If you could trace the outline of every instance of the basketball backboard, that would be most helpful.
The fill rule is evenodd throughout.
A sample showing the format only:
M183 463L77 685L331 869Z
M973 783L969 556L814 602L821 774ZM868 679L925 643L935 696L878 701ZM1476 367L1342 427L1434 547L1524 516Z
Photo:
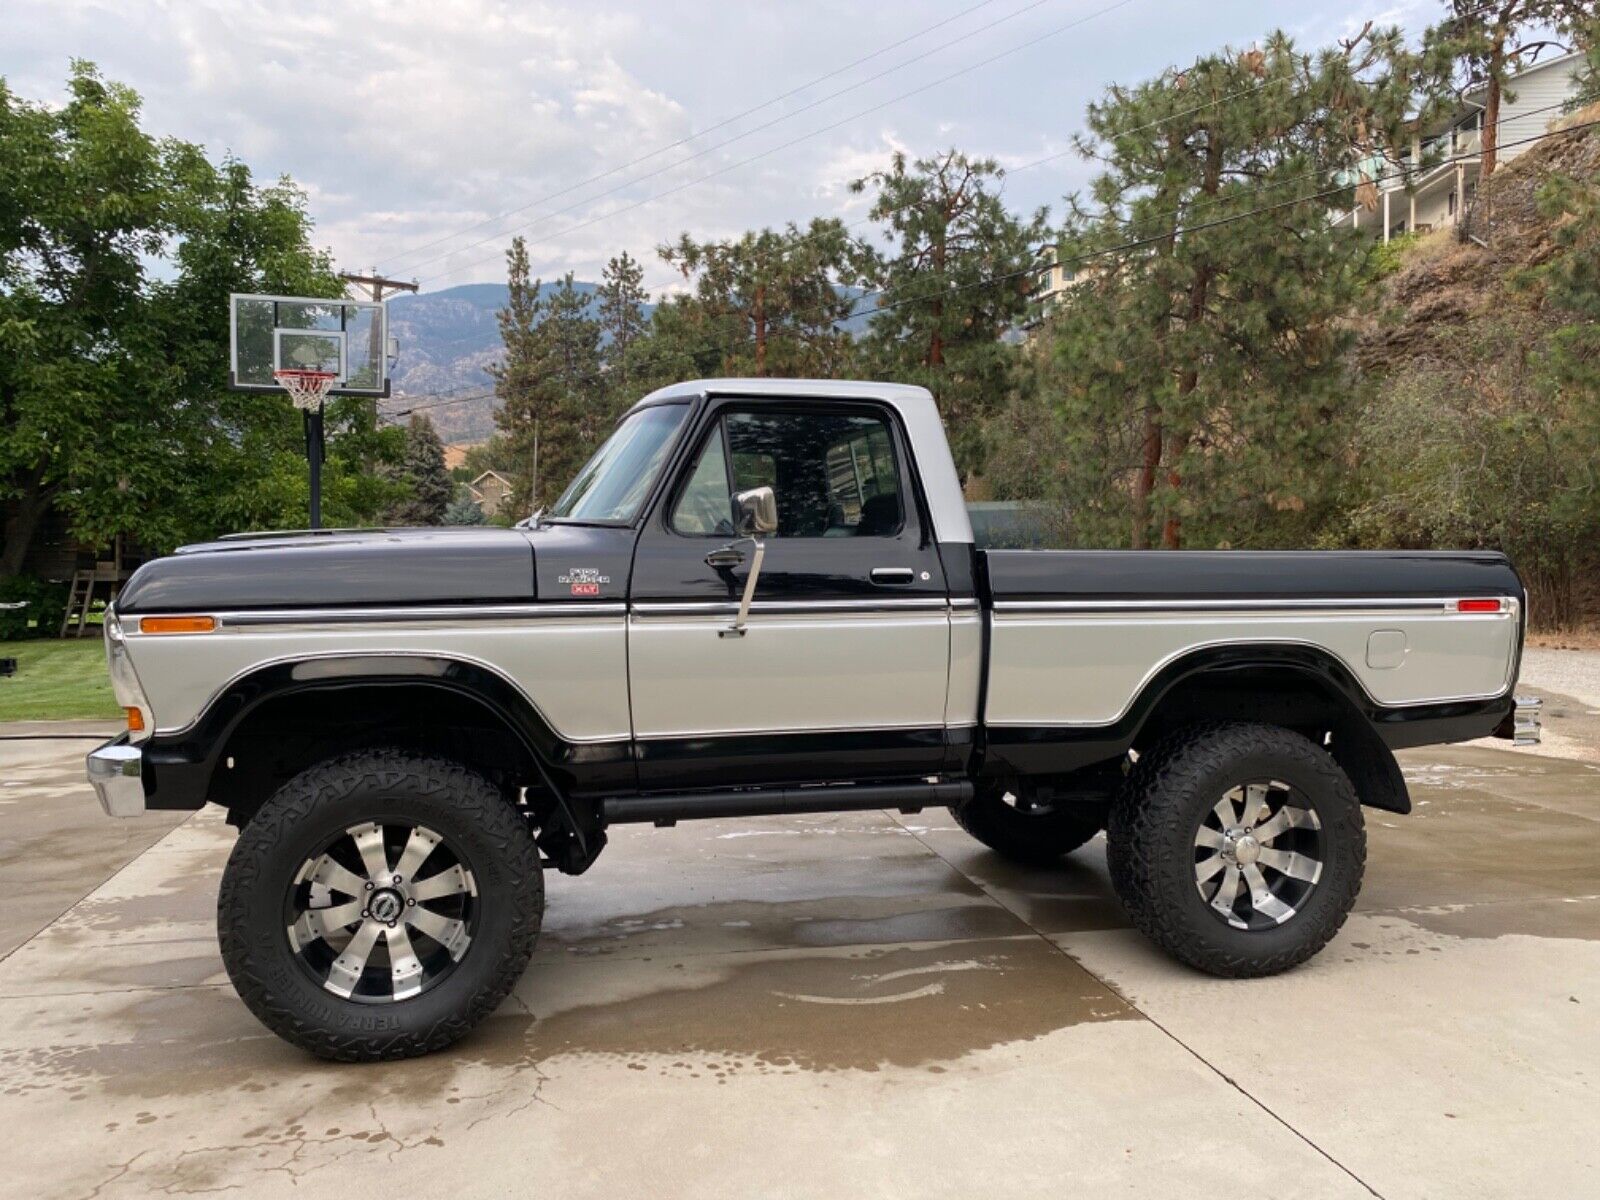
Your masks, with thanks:
M242 391L283 393L273 373L281 369L332 371L338 376L329 394L387 398L389 351L385 304L371 301L245 294L230 296L230 387Z

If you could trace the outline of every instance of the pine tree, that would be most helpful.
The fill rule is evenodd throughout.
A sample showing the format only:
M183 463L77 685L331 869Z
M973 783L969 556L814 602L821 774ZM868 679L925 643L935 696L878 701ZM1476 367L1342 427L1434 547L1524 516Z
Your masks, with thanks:
M600 325L589 313L590 298L575 287L571 272L546 293L530 272L525 242L519 236L508 252L508 305L497 314L505 352L503 361L491 370L501 403L495 421L502 435L514 488L508 504L513 511L529 512L549 505L557 498L601 438L609 422L601 386Z
M445 523L446 510L450 503L454 489L445 461L443 445L430 419L423 413L414 413L407 424L405 452L396 474L408 487L409 495L394 507L390 514L390 523L411 526L427 526Z
M1044 210L1023 221L1006 210L999 192L1005 174L993 159L972 159L953 149L935 157L910 161L898 152L889 168L853 182L852 191L875 190L870 216L884 225L896 252L867 263L866 282L877 292L872 344L880 369L900 382L921 383L932 391L939 404L964 483L984 461L983 427L1003 397L1014 352L1001 340L1026 314L1029 283L1026 273L1035 258L1044 230Z
M817 218L803 231L791 222L785 229L752 231L735 240L696 242L684 233L676 243L659 247L660 256L696 285L692 297L678 301L676 314L700 341L720 348L720 373L784 377L826 377L841 373L849 359L850 339L840 325L852 313L853 301L846 284L859 275L862 251L839 220Z
M1352 201L1350 167L1402 141L1414 64L1394 31L1366 32L1338 49L1304 56L1280 33L1258 50L1216 53L1133 88L1114 86L1087 114L1092 138L1083 148L1106 164L1093 189L1095 212L1076 201L1059 243L1062 261L1087 267L1044 330L1038 376L1050 430L1066 447L1055 482L1081 541L1124 535L1132 546L1202 544L1253 544L1297 536L1326 492L1346 397L1340 355L1346 339L1343 317L1363 280L1372 244L1349 228L1329 229L1328 212Z
M649 324L643 308L650 298L643 286L643 267L625 251L607 262L597 294L598 319L605 342L601 352L601 360L608 389L614 400L625 403L632 398L630 392L634 371L633 358L648 332Z
M480 506L463 488L447 507L444 514L443 523L452 526L480 526L486 524L486 518Z
M1508 88L1509 78L1545 51L1565 51L1568 47L1548 34L1553 30L1562 33L1593 26L1594 0L1498 0L1497 4L1476 0L1447 0L1447 16L1424 34L1425 60L1436 92L1453 92L1457 98L1481 89L1484 93L1481 179L1488 179L1497 168L1502 100L1515 98Z

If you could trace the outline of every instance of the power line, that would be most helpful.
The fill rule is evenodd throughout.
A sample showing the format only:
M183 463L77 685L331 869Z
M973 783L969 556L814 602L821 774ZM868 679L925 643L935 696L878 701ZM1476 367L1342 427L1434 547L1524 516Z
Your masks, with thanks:
M777 97L720 121L707 128L578 183L540 197L524 205L478 221L400 253L399 260L406 261L414 253L442 244L471 230L526 211L532 207L612 176L677 147L688 143L812 87L960 19L986 6L995 0L982 2L786 92ZM561 216L679 167L742 139L794 117L922 60L961 41L994 28L1042 5L1046 0L1034 1L962 36L942 43L931 49L772 120L700 151L677 162L625 182L587 199L543 215L541 219ZM726 173L731 170L761 159L886 106L920 93L926 87L913 90L857 113L846 119L707 175L618 210L572 226L555 236L562 236L590 226L608 217L619 215ZM475 248L530 226L526 224L497 232L461 247L418 260L412 264L412 270ZM937 80L928 87L936 86L1024 49L1030 42ZM1037 41L1047 40L1068 29L1124 6L1133 0L1122 1L1041 36ZM1491 1L1456 16L1464 18L1495 9L1502 0ZM493 259L479 259L464 266L430 276L423 282L430 282L462 269L468 269ZM1066 156L1067 150L1015 169L1020 171Z
M552 236L564 237L605 220L621 215L767 158L882 109L947 83L1040 44L1072 29L1131 4L1135 0L1116 0L1110 4L1029 40L914 88L773 147L630 204L573 225ZM498 253L423 278L420 282L427 283L498 258ZM499 239L524 227L517 226L474 242L456 252L460 253ZM546 216L555 216L590 202L585 201Z
M1172 238L1204 232L1318 200L1323 200L1351 191L1356 184L1344 184L1206 222L1179 227L1057 260L1058 265L1083 263L1138 249ZM1020 269L938 291L906 297L865 310L854 306L872 296L883 295L883 289L871 289L857 297L850 312L838 320L840 324L860 316L877 314L1036 274L1040 268L1035 263ZM755 341L749 336L729 342L707 342L667 350L662 354L685 355L703 351L721 351L726 355ZM397 417L426 409L493 398L500 393L493 388L481 393L449 399L432 399L386 416ZM1500 144L1503 150L1600 126L1600 118ZM1444 157L1430 166L1429 170L1482 157L1480 152ZM1407 168L1386 174L1380 174L1365 182L1377 183L1413 175L1415 168ZM1304 175L1278 181L1268 187L1279 187L1304 179ZM1542 110L1517 115L1517 120ZM642 365L657 361L647 357Z
M429 241L384 258L379 261L408 260L414 255L485 225L496 222L610 177L698 139L802 93L819 84L847 73L855 68L991 5L998 0L982 0L977 3L935 23L774 97L605 171L553 192L547 193L521 206L486 217ZM897 70L919 59L912 59L892 69ZM974 32L981 32L993 26L985 26ZM952 44L944 43L933 52Z

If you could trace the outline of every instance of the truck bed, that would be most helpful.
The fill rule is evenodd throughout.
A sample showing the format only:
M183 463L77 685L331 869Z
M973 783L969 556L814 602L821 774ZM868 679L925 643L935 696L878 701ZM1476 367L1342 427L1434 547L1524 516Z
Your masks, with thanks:
M1321 661L1370 714L1507 697L1514 682L1524 607L1524 588L1503 554L1474 552L1222 552L994 551L981 554L980 575L990 622L985 724L994 729L1056 730L1115 725L1151 687L1189 662L1230 652L1299 650ZM1461 611L1461 600L1473 600L1498 603L1492 611Z

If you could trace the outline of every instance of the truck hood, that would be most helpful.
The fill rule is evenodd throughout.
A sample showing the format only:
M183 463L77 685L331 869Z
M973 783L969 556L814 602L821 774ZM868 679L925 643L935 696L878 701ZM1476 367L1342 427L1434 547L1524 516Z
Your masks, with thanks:
M173 611L373 605L525 602L538 598L532 544L521 531L493 528L454 528L343 530L255 535L188 546L138 569L116 600L118 611L128 614Z

